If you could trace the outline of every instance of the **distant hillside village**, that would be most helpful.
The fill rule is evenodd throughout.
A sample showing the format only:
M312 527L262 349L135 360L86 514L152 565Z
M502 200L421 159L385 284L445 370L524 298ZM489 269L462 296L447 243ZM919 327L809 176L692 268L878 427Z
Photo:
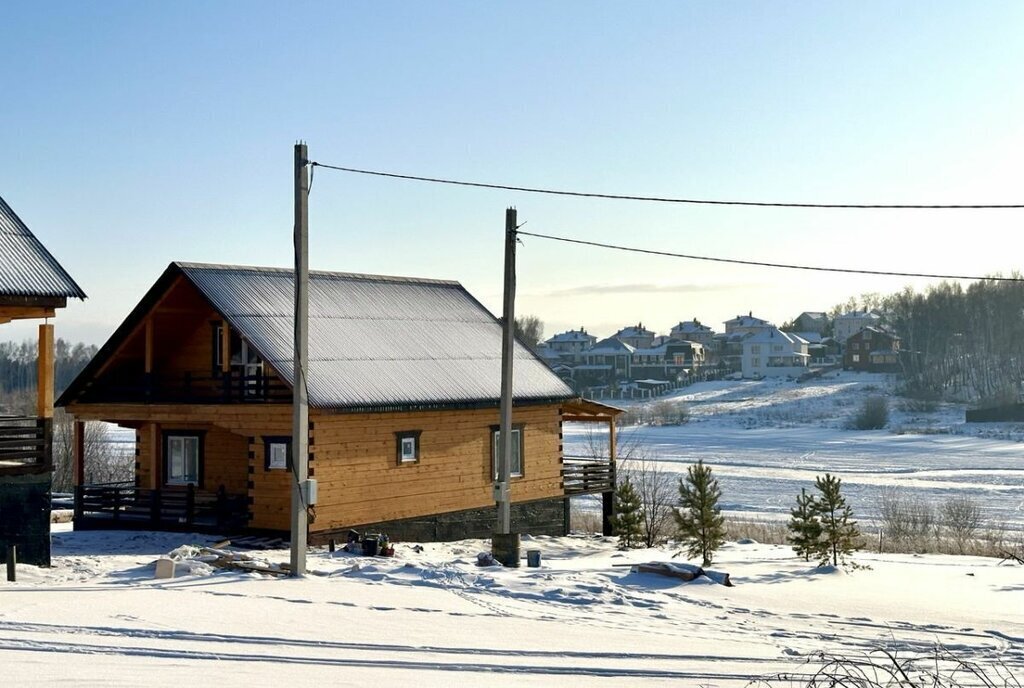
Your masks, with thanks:
M860 309L831 318L825 312L803 312L792 321L779 327L750 313L726 321L722 333L696 319L675 324L667 334L657 334L640 323L623 328L611 336L600 340L582 328L559 333L540 343L536 353L580 395L590 398L648 398L696 381L726 377L754 379L777 377L800 379L836 368L873 372L895 372L900 370L900 338L883 327L878 313Z

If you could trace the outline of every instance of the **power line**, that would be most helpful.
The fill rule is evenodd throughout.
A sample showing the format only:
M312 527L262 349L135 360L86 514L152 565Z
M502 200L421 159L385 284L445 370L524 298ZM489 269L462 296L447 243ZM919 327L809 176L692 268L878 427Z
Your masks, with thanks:
M966 280L983 280L1013 282L1024 282L1024 277L989 277L872 270L827 267L791 264L691 255L658 250L638 248L523 231L519 230L516 234L568 243L629 252L686 259L752 266L800 270L871 275Z
M844 203L802 203L696 199L582 192L486 183L402 174L332 165L311 161L311 166L358 174L425 182L461 186L562 196L589 198L698 205L832 209L877 209L896 210L913 209L936 210L981 210L1004 209L1024 209L1024 204L866 204Z

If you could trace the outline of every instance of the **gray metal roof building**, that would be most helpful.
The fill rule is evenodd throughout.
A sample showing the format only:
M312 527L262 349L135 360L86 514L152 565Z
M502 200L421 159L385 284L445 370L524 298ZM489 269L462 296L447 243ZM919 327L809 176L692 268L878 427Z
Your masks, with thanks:
M383 411L496 405L500 398L502 330L499 321L457 282L344 273L311 271L309 291L309 365L307 379L311 407L357 411ZM290 387L293 382L293 317L294 281L292 269L173 262L137 307L57 403L69 403L180 275L184 276ZM534 354L516 342L513 385L516 404L575 398L573 391Z
M0 296L28 297L85 298L83 291L36 237L32 233L8 204L0 196Z

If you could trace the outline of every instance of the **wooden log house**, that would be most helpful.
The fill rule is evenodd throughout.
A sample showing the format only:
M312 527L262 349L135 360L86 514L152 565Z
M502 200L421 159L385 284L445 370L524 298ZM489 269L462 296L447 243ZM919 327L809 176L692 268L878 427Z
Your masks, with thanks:
M58 402L80 421L103 420L135 431L135 480L128 485L77 486L75 528L124 527L285 533L289 527L291 491L293 276L292 270L173 262ZM310 514L309 536L312 543L343 537L350 529L388 532L393 538L425 540L485 536L494 528L493 487L499 418L501 330L498 320L456 282L312 271L310 281L309 364L309 474L318 481L319 497ZM562 424L565 419L612 424L619 410L575 398L570 389L523 345L515 350L512 513L516 529L542 534L566 532L569 495L605 492L607 505L614 485L614 454L562 462Z
M50 565L50 493L52 469L52 446L54 394L54 327L48 320L54 317L57 310L66 306L68 298L85 298L85 294L4 200L0 197L0 327L15 320L32 319L43 320L38 330L37 401L34 415L17 414L7 399L0 398L0 561L5 561L9 545L15 545L19 562L45 566Z

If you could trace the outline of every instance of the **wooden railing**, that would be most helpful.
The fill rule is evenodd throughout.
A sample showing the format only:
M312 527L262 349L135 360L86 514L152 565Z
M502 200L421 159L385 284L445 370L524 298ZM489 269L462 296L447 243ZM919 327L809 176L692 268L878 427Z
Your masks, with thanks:
M243 375L238 369L218 375L189 372L171 375L161 374L143 374L133 379L120 378L116 381L87 388L82 397L90 402L204 403L260 403L273 402L286 403L292 400L292 393L289 387L278 378L266 374L258 375Z
M581 457L563 457L562 473L563 489L565 495L572 495L607 492L613 491L615 487L615 465L606 459L601 459Z
M52 466L52 419L29 417L0 417L0 475L16 475L49 472Z
M84 484L75 488L74 519L76 529L123 528L143 528L161 530L210 531L218 532L245 527L247 519L247 501L245 496L227 494L223 486L215 493L198 490L192 485L183 488L147 489L139 488L130 483Z

